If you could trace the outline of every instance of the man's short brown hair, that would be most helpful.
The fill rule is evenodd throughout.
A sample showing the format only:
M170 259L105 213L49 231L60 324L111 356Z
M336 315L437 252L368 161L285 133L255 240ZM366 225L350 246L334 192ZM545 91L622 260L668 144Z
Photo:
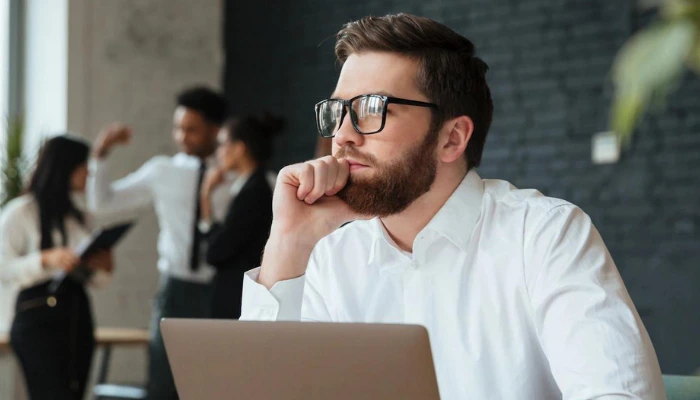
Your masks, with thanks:
M338 32L335 53L341 65L352 54L372 51L396 53L415 59L420 63L421 70L417 77L417 84L422 93L439 106L433 115L432 128L440 127L448 119L464 115L469 116L474 124L474 131L466 149L467 166L469 170L480 164L486 137L492 120L493 106L490 91L484 77L488 68L485 62L475 56L475 49L473 43L444 25L427 18L402 13L380 17L370 16L348 23Z

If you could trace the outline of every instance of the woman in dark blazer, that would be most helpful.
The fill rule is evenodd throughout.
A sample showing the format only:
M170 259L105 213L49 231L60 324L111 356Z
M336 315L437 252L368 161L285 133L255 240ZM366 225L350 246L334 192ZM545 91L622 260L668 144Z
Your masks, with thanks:
M217 152L218 168L209 171L202 186L201 197L201 217L199 228L204 236L207 249L206 254L207 263L215 267L217 272L214 282L214 292L212 308L212 318L239 319L241 311L241 302L244 272L259 266L263 250L268 237L272 220L272 189L274 185L274 177L266 168L266 164L272 155L272 139L284 129L284 119L265 115L263 117L249 116L229 121L222 129L219 136L220 145ZM223 175L228 172L233 172L238 176L230 189L232 198L224 220L220 222L211 222L211 193L223 180Z

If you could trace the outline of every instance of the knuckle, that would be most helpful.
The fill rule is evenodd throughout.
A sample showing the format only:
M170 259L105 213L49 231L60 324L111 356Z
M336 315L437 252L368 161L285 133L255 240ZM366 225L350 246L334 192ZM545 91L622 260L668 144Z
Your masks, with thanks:
M309 162L305 163L304 163L301 168L301 171L306 174L310 174L313 173L314 169L314 165L311 163L307 163Z
M293 167L291 166L286 166L282 168L279 173L281 175L290 175L292 172Z
M325 168L325 163L319 160L314 160L307 163L312 169L319 170Z

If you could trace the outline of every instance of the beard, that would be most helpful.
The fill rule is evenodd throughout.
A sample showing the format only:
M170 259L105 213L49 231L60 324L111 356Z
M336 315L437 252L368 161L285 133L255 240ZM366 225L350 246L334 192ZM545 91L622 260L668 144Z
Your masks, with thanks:
M397 161L383 165L377 161L375 157L361 153L354 147L343 147L335 154L336 158L350 157L359 162L367 165L375 170L374 175L366 177L349 176L347 185L336 195L342 200L356 213L366 216L375 216L384 217L397 214L403 211L418 198L429 191L435 179L437 166L435 155L438 133L438 129L431 129L423 141L411 149Z

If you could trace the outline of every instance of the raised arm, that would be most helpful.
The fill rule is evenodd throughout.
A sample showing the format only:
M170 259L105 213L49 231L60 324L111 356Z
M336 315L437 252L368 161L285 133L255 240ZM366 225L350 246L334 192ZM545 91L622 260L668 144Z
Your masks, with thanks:
M95 143L86 192L89 207L91 211L98 214L127 211L147 205L151 200L151 186L155 177L160 158L153 158L135 172L123 178L113 182L111 178L111 168L109 160L109 155L114 146L127 143L131 136L131 131L128 127L118 124L112 124L102 130Z
M330 315L326 307L322 286L311 269L306 277L307 267L328 261L319 259L319 253L311 253L319 241L346 222L364 217L354 214L345 203L335 196L347 183L349 168L347 161L329 156L319 159L289 166L280 171L273 196L273 221L269 239L266 245L261 268L249 272L245 276L241 319L290 320L330 320Z

